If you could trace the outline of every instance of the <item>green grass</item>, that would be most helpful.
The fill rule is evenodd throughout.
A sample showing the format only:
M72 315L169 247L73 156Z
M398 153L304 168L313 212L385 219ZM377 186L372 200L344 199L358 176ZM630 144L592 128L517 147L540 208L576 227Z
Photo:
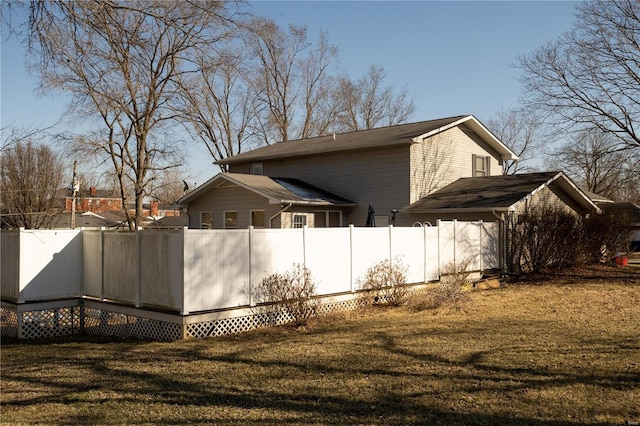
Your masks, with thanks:
M421 311L411 308L369 310L315 321L306 330L270 329L229 337L165 343L80 338L45 342L3 341L1 356L1 422L15 424L184 424L188 423L291 424L436 424L538 425L621 424L640 421L640 272L612 276L558 277L542 286L539 282L515 284L503 289L472 293L473 301L463 307Z

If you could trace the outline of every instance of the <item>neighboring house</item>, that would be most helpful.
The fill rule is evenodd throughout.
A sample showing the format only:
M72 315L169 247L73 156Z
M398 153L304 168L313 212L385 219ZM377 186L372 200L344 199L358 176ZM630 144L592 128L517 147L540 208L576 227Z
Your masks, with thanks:
M76 229L84 228L85 229L89 229L112 228L118 226L118 222L112 221L105 218L100 215L90 212L76 214L75 219L75 225ZM71 229L72 213L68 212L62 212L54 215L51 222L50 227L52 229Z
M617 202L592 192L584 191L600 209L613 220L622 220L624 224L629 223L630 239L629 250L632 251L640 252L640 206L631 202Z
M348 213L357 204L307 184L296 179L286 178L271 178L267 176L259 175L228 173L219 174L181 199L179 205L188 206L189 226L193 228L214 229L233 229L251 226L258 228L286 228L332 226L343 226L347 224L345 219Z
M245 227L264 223L264 227L329 226L365 225L370 204L375 211L377 226L386 226L394 216L396 226L410 226L417 220L414 215L400 210L460 178L502 175L502 162L517 159L516 155L471 115L447 118L278 143L243 153L217 162L229 168L229 174L222 173L179 200L179 206L187 209L190 228Z
M76 212L80 213L89 212L99 213L109 211L117 211L122 210L122 201L120 196L115 191L109 190L102 190L92 186L87 190L79 191L76 195ZM65 206L65 212L72 212L73 198L70 190L64 190Z
M495 176L480 178L462 178L401 210L419 220L432 222L438 219L478 220L493 221L506 219L506 215L517 215L528 211L529 207L544 204L559 205L580 216L601 212L596 204L561 171Z
M640 252L640 206L630 202L614 202L599 205L603 211L615 220L617 218L621 218L625 223L629 223L630 241L629 250L632 251Z
M144 226L145 229L177 229L182 228L188 226L188 220L187 216L172 216L168 215L160 218L161 219L156 219L149 223Z

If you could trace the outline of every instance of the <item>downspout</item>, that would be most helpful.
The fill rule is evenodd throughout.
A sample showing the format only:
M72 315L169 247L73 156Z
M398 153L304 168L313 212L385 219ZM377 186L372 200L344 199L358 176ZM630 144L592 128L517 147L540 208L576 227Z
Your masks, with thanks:
M492 210L492 215L498 219L499 225L499 245L498 249L499 253L499 267L501 270L503 275L506 275L506 257L507 253L506 242L507 244L506 227L504 213L497 214L495 210Z
M269 228L272 228L272 222L276 217L280 215L287 210L292 207L292 203L289 203L288 205L284 207L272 216L269 219Z

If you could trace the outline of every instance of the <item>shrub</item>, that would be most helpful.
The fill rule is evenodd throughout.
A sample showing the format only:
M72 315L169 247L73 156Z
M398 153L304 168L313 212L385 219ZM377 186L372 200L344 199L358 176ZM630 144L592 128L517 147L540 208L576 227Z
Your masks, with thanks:
M510 229L510 255L513 272L538 273L547 268L559 268L572 265L578 260L583 238L583 229L580 217L554 204L535 206L524 213L511 218Z
M311 274L310 270L299 264L294 264L291 270L284 273L274 273L264 278L255 290L256 303L260 304L259 310L266 313L270 321L277 323L277 316L283 312L291 318L293 324L297 326L304 326L310 317L316 313L317 301L313 298L316 294L316 286Z
M470 272L467 272L470 260L466 259L458 263L450 262L442 267L440 281L437 288L429 292L424 296L415 301L414 305L414 309L419 311L427 309L437 309L444 305L456 305L472 301L467 292L467 288L470 284L469 279Z
M441 269L441 274L440 281L437 292L441 295L443 302L448 303L465 302L471 300L467 293L466 289L470 284L469 277L471 272L468 272L469 266L471 262L470 259L465 259L457 263L453 262L444 265Z
M374 303L386 304L392 306L399 306L407 302L409 294L409 288L406 284L408 267L402 261L398 256L393 259L385 259L374 264L368 269L363 278L359 280L360 288L365 290L365 294L368 300L373 300Z
M627 252L630 240L630 233L629 231L632 221L628 214L624 212L612 211L606 211L601 214L593 214L583 221L584 231L584 240L582 246L584 260L588 262L608 262L618 252Z

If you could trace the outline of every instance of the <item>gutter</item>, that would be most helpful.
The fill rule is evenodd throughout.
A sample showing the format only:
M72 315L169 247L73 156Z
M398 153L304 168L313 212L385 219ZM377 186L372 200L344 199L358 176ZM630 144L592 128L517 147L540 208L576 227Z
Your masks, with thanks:
M491 213L495 216L495 211L502 212L508 212L512 207L503 207L499 208L491 207L486 208L447 208L425 209L400 209L400 212L404 213L413 214L427 214L450 213Z

